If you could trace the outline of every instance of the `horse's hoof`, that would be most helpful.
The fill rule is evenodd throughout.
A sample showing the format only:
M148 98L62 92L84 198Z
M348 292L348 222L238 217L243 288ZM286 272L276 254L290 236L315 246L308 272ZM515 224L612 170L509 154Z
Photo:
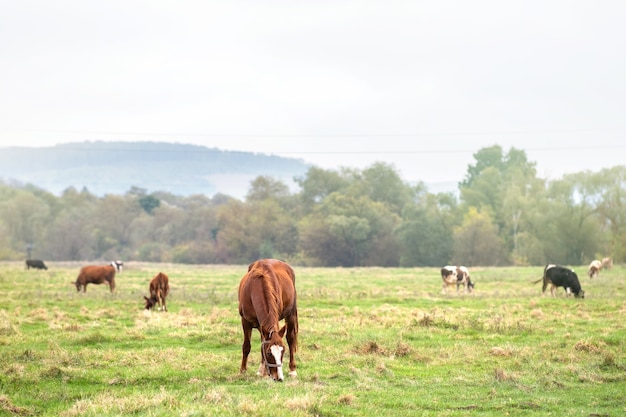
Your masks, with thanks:
M288 375L291 377L295 377L293 378L297 377L297 373L294 369L294 371L290 371Z

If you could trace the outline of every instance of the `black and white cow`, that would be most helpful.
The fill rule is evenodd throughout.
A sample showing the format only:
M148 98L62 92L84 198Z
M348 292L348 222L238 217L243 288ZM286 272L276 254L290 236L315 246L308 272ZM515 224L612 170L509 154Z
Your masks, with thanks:
M32 269L42 269L46 270L48 269L44 262L42 260L36 259L28 259L25 261L26 269L34 268Z
M568 295L572 292L577 297L584 298L585 293L582 289L577 275L573 270L559 265L549 264L544 269L544 273L542 278L533 283L537 283L543 280L542 292L545 294L548 284L551 285L550 291L552 296L555 297L555 289L558 287L563 287Z
M448 286L456 285L458 291L460 286L463 285L464 289L464 293L471 292L474 286L470 278L469 272L467 268L463 266L452 266L448 265L441 268L441 274L443 283L442 286L442 293L446 295Z

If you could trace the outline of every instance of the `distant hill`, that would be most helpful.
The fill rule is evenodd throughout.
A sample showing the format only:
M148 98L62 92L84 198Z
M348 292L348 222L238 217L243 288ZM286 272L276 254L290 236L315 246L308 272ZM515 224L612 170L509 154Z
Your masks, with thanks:
M97 141L64 144L42 148L10 147L0 149L0 179L9 182L30 183L58 195L70 186L80 190L84 187L95 195L124 194L134 186L144 188L148 192L165 191L177 195L203 194L210 196L220 193L241 199L246 195L252 180L261 175L273 177L295 188L294 177L304 176L311 166L302 160L255 153L227 151L195 145L155 142L108 142Z

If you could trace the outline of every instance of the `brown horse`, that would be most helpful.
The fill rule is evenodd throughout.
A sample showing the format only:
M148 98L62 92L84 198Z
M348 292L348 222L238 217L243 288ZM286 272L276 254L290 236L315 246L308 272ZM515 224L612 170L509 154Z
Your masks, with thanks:
M145 309L149 310L156 306L164 311L167 311L166 302L166 298L169 293L169 279L167 275L161 272L154 276L150 282L149 286L150 298L144 296L145 302L146 302Z
M289 348L289 376L296 376L296 365L294 355L297 349L298 319L296 301L295 274L292 268L285 262L273 259L262 259L250 264L247 272L240 281L238 296L239 300L239 311L241 318L244 337L242 348L243 353L240 372L244 373L247 369L247 359L251 349L250 339L253 327L259 329L261 337L261 362L258 375L269 375L276 381L283 381L282 363L285 347L282 339L285 334ZM279 322L283 318L285 323L281 329Z

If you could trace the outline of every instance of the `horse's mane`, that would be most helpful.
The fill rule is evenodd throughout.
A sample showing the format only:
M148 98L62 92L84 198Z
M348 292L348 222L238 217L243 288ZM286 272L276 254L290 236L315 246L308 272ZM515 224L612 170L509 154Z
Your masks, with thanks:
M279 299L277 290L274 284L275 279L272 279L272 272L266 268L260 269L261 268L256 268L250 271L252 279L258 279L262 282L263 296L267 311L267 315L264 317L258 317L260 326L268 331L272 331L279 321Z

